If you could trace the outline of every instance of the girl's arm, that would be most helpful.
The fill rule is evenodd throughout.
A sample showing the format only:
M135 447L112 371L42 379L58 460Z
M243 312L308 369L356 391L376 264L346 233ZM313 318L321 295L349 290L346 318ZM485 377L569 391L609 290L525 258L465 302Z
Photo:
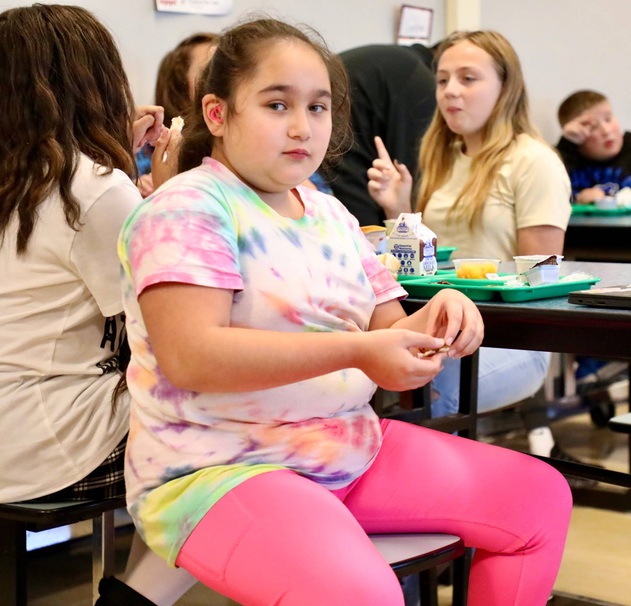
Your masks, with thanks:
M523 228L517 230L517 243L518 255L549 254L556 254L561 255L563 252L565 233L561 228L549 225L542 225Z
M399 391L417 388L429 382L440 369L440 359L419 359L414 353L419 349L434 349L443 345L443 340L410 330L382 330L367 332L292 333L233 327L229 326L233 291L176 283L164 283L147 288L138 299L152 348L162 372L172 384L179 388L203 392L228 392L261 390L304 380L346 368L358 368L384 389Z
M571 213L570 199L571 195L571 184L566 170L558 155L545 146L538 149L534 147L521 159L517 155L514 171L510 176L514 189L514 203L516 215L517 232L516 237L517 255L548 254L563 254L565 233Z

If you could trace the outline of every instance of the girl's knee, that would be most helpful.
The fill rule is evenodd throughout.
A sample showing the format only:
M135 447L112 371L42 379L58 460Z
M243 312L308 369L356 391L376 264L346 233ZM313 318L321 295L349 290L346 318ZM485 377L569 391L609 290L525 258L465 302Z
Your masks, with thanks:
M331 554L327 561L318 560L310 563L307 561L287 579L290 588L286 591L277 592L277 595L284 595L284 599L277 603L287 606L346 606L353 604L359 604L371 606L404 606L403 590L400 582L389 565L377 554L370 550L343 553L343 547L337 554Z
M496 492L495 502L500 498L507 507L507 516L516 526L524 529L527 535L542 532L546 535L560 531L565 532L569 523L572 507L572 496L566 478L550 465L527 454L510 452L504 462L502 475L503 479Z
M366 570L360 566L349 566L342 578L338 578L335 583L322 583L321 578L317 582L318 589L310 593L314 602L305 602L304 598L295 604L303 606L307 603L320 606L325 603L329 606L347 606L351 604L360 604L370 606L404 606L403 592L401 584L392 570L388 567L381 570ZM348 559L352 561L352 555Z
M529 495L524 498L524 511L531 522L533 530L538 529L548 536L565 536L569 523L572 510L572 494L567 481L562 474L548 464L535 460L536 466L536 473L531 476L532 481L529 487Z
M572 494L568 483L565 477L558 471L549 465L545 464L545 471L542 475L541 485L541 489L547 498L548 505L569 519L572 507Z

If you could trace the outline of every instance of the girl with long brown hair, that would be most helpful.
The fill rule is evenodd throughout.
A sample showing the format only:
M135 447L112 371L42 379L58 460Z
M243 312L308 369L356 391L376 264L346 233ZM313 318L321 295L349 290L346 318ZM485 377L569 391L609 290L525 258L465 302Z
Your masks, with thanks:
M162 108L150 107L135 109L128 81L112 36L94 16L80 7L42 4L4 11L0 16L0 296L0 391L2 456L0 460L0 498L1 502L99 500L125 495L123 468L129 413L128 397L112 408L110 399L119 379L125 334L116 243L123 221L142 199L131 179L136 175L133 152L147 141L156 141L162 130ZM136 538L126 577L127 584L111 579L102 580L100 605L172 603L194 580L170 569Z

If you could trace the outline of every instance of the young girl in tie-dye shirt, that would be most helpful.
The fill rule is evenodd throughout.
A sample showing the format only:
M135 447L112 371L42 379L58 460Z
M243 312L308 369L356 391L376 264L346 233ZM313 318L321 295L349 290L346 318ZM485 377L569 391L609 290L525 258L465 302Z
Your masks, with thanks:
M545 464L520 454L403 423L379 420L368 404L377 384L389 390L410 390L428 383L440 370L445 354L420 359L418 351L450 344L449 357L472 354L482 341L483 327L477 308L462 294L446 289L408 318L398 301L406 294L377 259L355 220L335 198L300 186L326 159L344 151L348 118L346 79L337 59L300 30L275 20L244 22L221 36L214 58L198 82L194 115L187 117L180 152L180 173L147 199L128 220L119 239L124 272L124 301L132 355L127 378L133 402L126 471L130 512L147 543L170 563L187 569L201 581L243 605L403 605L402 590L394 574L367 537L367 532L453 532L477 548L471 572L470 605L543 605L552 586L561 555L570 511L569 491L562 477Z

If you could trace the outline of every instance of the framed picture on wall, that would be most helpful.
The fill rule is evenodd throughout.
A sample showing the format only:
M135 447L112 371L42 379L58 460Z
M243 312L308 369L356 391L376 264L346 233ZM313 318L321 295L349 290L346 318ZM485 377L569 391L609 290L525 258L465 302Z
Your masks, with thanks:
M192 14L211 15L224 15L229 13L232 9L233 0L156 0L156 10L159 12L168 12Z
M410 45L415 43L428 44L431 36L431 32L433 16L433 10L417 6L406 4L402 4L400 11L397 35L397 44L402 45Z

